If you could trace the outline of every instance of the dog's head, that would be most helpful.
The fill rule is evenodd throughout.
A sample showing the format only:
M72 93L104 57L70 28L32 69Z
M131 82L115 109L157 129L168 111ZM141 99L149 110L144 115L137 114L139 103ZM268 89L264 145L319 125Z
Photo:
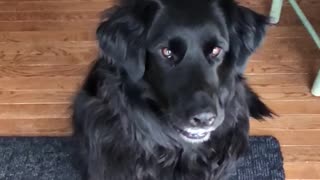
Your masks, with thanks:
M247 104L242 104L253 117L260 117L271 114L259 99L244 83L240 77L246 60L259 45L264 35L267 18L237 4L232 0L131 0L120 5L111 15L108 20L102 22L97 31L102 55L122 70L131 85L143 81L147 83L153 94L153 101L158 110L167 115L165 119L170 120L169 124L176 129L184 140L195 143L208 140L212 131L219 127L225 119L225 115L228 111L227 106L236 94L242 95ZM243 84L245 91L241 94L237 83Z

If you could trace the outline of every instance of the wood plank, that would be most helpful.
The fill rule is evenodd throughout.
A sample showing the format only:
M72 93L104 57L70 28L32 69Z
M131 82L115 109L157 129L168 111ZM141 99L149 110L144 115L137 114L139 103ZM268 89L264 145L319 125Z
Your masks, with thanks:
M73 21L94 20L99 20L100 16L100 15L101 14L96 11L86 11L66 12L49 11L41 12L33 12L2 12L1 10L0 15L0 23L3 21L64 21L68 22Z
M320 114L320 101L315 100L303 101L293 101L295 100L289 101L279 101L273 100L275 101L269 100L264 100L264 101L275 113L280 114Z
M256 91L261 98L265 100L272 100L295 101L300 101L313 100L316 98L309 92L282 92L284 93L280 92L264 93L259 93L259 91ZM291 87L294 88L296 87Z
M266 135L275 137L279 142L280 142L281 146L320 146L320 142L319 139L320 135L320 131L316 130L310 131L312 130L277 130L257 129L251 128L250 131L250 135L260 136L264 136Z
M0 91L0 104L68 104L72 101L75 91L76 90L72 91L39 91L41 92L35 91Z
M37 119L0 119L0 136L68 136L72 134L71 122L70 118L39 118Z
M311 61L318 60L320 56L320 51L313 48L309 49L296 49L289 51L285 51L278 49L271 50L264 47L263 47L261 48L260 48L254 53L250 59L250 61L267 61L265 60L272 61L303 61L301 62L307 61Z
M95 49L95 50L87 52L71 52L57 51L51 52L50 50L46 51L41 51L41 53L17 54L10 54L0 53L0 66L11 66L15 65L28 66L34 66L45 65L43 66L52 65L87 65L92 63L97 55L97 49Z
M282 10L279 25L297 25L301 24L301 22L291 6L284 6ZM320 24L320 20L318 17L318 9L320 9L320 7L319 3L315 4L310 6L310 4L304 4L300 5L300 9L301 8L308 19L312 24ZM269 14L270 8L264 8L264 10L260 10L260 12L267 12L263 14Z
M288 94L292 93L294 97L295 92L296 93L308 93L310 92L310 88L307 86L301 86L298 84L290 86L287 87L275 86L273 87L275 88L264 88L263 86L255 85L251 85L251 89L252 87L258 94L262 94L267 93L265 94L272 93L277 93ZM296 98L297 101L300 98ZM312 99L315 98L313 95ZM278 100L282 100L281 98ZM299 97L299 95L296 96ZM272 97L271 98L272 100Z
M97 48L96 43L97 42L91 41L84 41L80 43L75 41L74 42L70 41L64 42L56 42L52 41L54 42L33 42L29 43L21 42L22 43L16 42L0 42L0 53L11 54L33 54L42 53L43 51L56 52L54 51L73 52L87 52Z
M276 131L297 130L312 131L319 130L320 132L320 114L312 115L308 115L302 114L304 115L280 115L271 119L264 121L251 120L250 123L251 128L272 131Z
M284 158L284 162L292 162L311 163L316 163L320 162L320 146L283 146L282 148L281 146L281 151Z
M68 118L70 117L69 110L69 105L67 104L12 104L8 105L4 104L1 104L0 107L1 111L0 112L0 119L28 119L49 118Z
M308 75L295 74L289 75L291 76L287 75L277 74L279 75L246 75L248 83L253 86L263 88L273 88L271 89L278 88L290 88L298 86L305 87L309 87L309 86L313 80L313 78Z
M95 11L101 11L105 9L105 8L109 8L114 4L112 0L108 0L104 1L82 1L74 3L75 2L40 2L42 1L34 2L22 2L18 3L10 2L2 2L0 3L0 7L2 7L1 11L3 12L22 11L84 11L88 10Z
M49 2L53 3L54 2L75 2L73 3L82 2L105 2L105 0L0 0L0 2L4 2L9 3L7 2L20 3L24 3L28 2L26 3L33 2Z
M293 100L297 101L298 100L302 101L315 99L316 97L312 95L309 88L299 86L295 87L295 86L284 88L265 88L261 87L251 86L254 90L254 91L258 93L259 96L266 100L281 100L288 101Z
M274 38L266 37L266 38L261 47L262 48L265 50L275 50L289 52L296 50L306 50L310 51L310 49L316 50L317 48L311 38Z
M311 61L261 61L257 61L249 62L245 73L249 75L258 74L300 74L313 72L317 72L320 67L320 56L318 60Z
M89 69L89 65L62 65L48 66L44 66L40 65L42 66L0 66L0 78L6 78L27 77L37 77L35 76L43 77L64 76L62 77L73 76L85 76Z
M18 22L14 21L2 22L0 24L0 31L47 31L72 30L95 30L99 22L100 21L94 20L90 20L86 21L76 21L65 23L67 22L59 21L53 21L49 22L45 21L27 21L29 22L22 21Z
M292 25L291 24L286 26L283 25L271 26L267 29L266 34L267 37L278 38L310 38L310 36L305 28L302 24ZM318 33L320 30L320 26L316 24L313 26Z
M12 32L14 31L4 32L0 32L0 42L43 42L62 41L94 41L96 40L95 31L87 31L83 30L73 31L66 31L60 30L62 31L20 31Z
M251 7L258 6L266 6L271 5L271 4L270 0L240 0L236 0L242 5ZM309 6L320 5L320 2L317 0L297 0L297 3L301 6ZM283 6L290 6L289 2L285 1L283 2ZM31 0L22 0L25 1L33 1Z
M300 19L299 19L291 6L283 6L280 19L278 26L296 25L300 25L301 23ZM320 5L318 4L316 4L311 6L309 5L302 5L300 6L302 10L304 10L305 15L308 17L309 21L313 24L320 24L320 20L318 17L318 9L320 9ZM251 9L257 12L265 15L269 15L270 10L271 2L269 1L268 5L256 6L250 6Z
M301 4L300 7L310 22L311 24L318 25L320 24L320 20L319 15L320 4L319 3L315 3L313 4ZM281 13L289 15L288 16L288 18L283 18L282 22L280 23L285 24L301 24L301 22L299 18L297 16L292 7L288 8L285 8L283 12Z
M293 163L284 163L284 166L286 175L286 179L297 179L301 180L314 179L312 180L320 179L320 163L306 163L297 162Z
M27 91L25 90L32 91L36 90L39 91L70 91L74 90L80 86L84 78L85 77L49 77L45 78L41 77L31 77L27 78L0 78L0 91Z
M32 55L34 54L57 55L61 54L66 55L70 54L72 52L84 52L97 51L97 48L95 42L88 41L86 42L82 42L80 43L75 41L73 42L67 41L69 42L64 42L38 43L0 43L0 54L6 54L4 55L11 54L15 55L18 54Z

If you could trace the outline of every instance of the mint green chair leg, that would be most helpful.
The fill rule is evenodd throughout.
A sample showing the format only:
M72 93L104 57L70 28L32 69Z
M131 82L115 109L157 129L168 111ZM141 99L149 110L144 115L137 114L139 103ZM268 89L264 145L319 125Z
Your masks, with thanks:
M320 49L320 39L318 35L311 24L308 20L299 6L295 0L289 0L289 2L293 8L299 18L305 27L312 38L319 49ZM315 96L320 96L320 69L315 80L313 86L311 90L311 93Z
M269 16L270 18L270 23L273 24L277 24L279 22L282 10L283 2L283 0L272 0L272 4Z
M304 25L311 37L314 41L318 48L320 49L320 39L318 35L309 21L306 17L296 1L297 0L288 0L290 4L301 21L303 25ZM279 22L281 14L283 4L283 0L272 0L272 4L270 14L270 23L272 24L276 24ZM320 96L320 69L319 71L312 87L311 92L314 96Z
M319 70L313 85L311 92L314 96L320 96L320 70Z

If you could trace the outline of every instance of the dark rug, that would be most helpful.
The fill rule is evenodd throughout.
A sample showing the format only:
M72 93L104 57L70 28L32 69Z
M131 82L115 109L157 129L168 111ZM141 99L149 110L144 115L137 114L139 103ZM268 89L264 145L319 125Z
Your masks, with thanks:
M73 168L72 159L72 152L75 148L75 144L68 138L0 138L0 179L3 180L79 180L79 173ZM231 180L284 180L284 174L282 158L279 145L276 139L269 137L250 137L250 150L244 158L239 161L237 172L232 176Z

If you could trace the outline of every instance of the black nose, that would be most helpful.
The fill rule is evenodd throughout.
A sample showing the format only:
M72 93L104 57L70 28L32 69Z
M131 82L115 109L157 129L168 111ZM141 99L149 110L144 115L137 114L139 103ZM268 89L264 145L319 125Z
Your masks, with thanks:
M216 115L210 112L203 112L205 113L200 113L196 115L191 118L191 124L193 124L195 126L208 126L212 125L216 117Z

